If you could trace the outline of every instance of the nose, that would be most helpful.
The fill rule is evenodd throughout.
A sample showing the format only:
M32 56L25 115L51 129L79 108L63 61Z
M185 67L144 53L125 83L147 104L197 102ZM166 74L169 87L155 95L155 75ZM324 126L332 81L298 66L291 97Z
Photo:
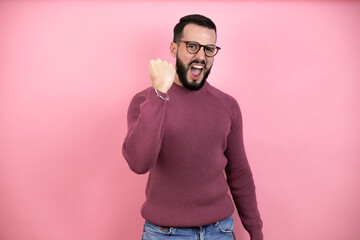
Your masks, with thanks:
M201 46L199 50L196 54L195 56L200 60L205 60L206 56L205 54L205 50L204 46Z

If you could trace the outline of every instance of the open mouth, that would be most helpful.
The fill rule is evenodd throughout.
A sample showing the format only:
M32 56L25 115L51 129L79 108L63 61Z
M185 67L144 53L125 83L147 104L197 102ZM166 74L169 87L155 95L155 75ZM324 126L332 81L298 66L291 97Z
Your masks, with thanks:
M198 80L202 72L203 72L204 66L199 64L193 64L190 69L191 75L193 80Z

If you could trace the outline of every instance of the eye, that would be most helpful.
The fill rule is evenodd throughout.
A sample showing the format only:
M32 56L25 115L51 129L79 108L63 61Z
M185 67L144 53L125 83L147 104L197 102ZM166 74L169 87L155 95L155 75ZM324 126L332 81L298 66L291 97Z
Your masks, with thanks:
M198 48L198 45L193 43L189 43L187 46L189 49L193 50Z
M205 50L210 53L212 53L216 52L216 47L212 46L206 46Z

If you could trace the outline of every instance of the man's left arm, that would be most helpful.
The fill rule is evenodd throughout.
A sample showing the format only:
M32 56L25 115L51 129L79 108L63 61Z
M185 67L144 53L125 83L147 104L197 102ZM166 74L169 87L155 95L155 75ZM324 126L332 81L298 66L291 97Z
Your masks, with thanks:
M232 127L227 139L227 147L225 154L228 160L228 163L225 169L229 186L240 218L245 228L248 232L250 234L251 240L263 240L262 223L257 205L255 186L251 170L246 156L243 139L242 120L240 109L237 103L235 102L232 107L233 114L232 118Z

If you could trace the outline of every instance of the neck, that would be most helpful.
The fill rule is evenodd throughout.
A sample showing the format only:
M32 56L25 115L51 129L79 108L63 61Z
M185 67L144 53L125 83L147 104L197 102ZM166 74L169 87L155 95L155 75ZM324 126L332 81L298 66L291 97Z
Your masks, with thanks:
M180 86L182 86L182 85L179 79L178 74L175 74L174 83Z

